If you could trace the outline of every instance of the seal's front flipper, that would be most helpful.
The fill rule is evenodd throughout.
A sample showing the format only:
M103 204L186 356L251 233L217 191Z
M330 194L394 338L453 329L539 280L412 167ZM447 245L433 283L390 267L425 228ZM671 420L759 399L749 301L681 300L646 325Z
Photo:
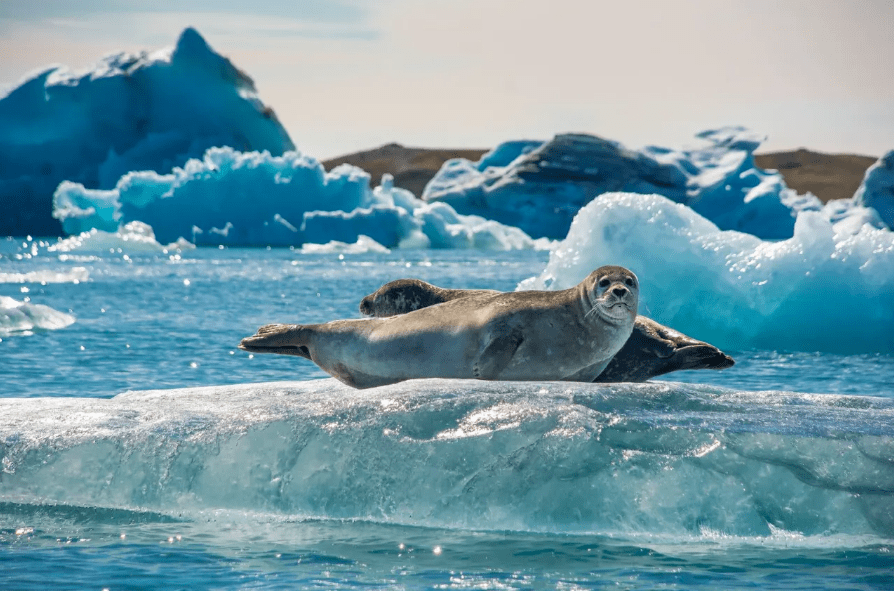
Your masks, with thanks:
M473 374L475 378L486 380L498 380L500 374L508 365L516 351L525 338L520 331L512 331L495 334L488 344L483 348L473 365Z
M238 348L251 352L285 354L298 356L311 359L308 347L308 329L300 325L275 324L262 326L254 336L243 338Z

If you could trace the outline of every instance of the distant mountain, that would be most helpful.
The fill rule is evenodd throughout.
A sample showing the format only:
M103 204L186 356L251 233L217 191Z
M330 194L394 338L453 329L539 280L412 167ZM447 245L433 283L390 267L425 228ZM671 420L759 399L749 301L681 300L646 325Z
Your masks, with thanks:
M860 185L867 169L877 161L876 157L846 154L826 154L801 148L795 151L755 154L754 158L757 165L765 169L776 169L781 173L788 187L794 189L801 194L809 192L814 194L824 203L834 199L851 198Z
M761 168L779 170L787 186L802 194L810 191L824 203L832 199L849 198L853 196L860 184L866 171L878 158L868 156L847 154L828 154L802 149L794 151L754 154L755 163ZM393 174L395 186L409 190L417 196L421 196L424 188L446 161L453 158L478 159L489 150L479 149L434 149L406 147L397 143L391 143L381 147L333 158L322 163L327 170L341 163L353 164L369 172L376 183L383 173Z
M454 158L464 158L470 160L477 160L489 150L481 149L434 149L406 147L397 143L391 143L378 148L346 155L321 162L327 171L340 164L347 163L361 168L370 173L373 184L377 184L383 174L388 173L394 177L394 185L412 192L416 197L421 197L425 186L447 160Z

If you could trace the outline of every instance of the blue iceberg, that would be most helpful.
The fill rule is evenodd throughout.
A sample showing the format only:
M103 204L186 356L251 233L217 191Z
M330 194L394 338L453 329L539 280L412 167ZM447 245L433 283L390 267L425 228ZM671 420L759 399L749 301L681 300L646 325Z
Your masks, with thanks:
M651 146L635 151L620 143L585 134L562 134L547 142L514 141L502 144L475 163L462 159L448 161L426 188L423 197L426 201L449 203L460 213L478 215L520 228L533 237L564 238L576 213L598 195L608 192L627 192L662 195L690 207L725 230L739 230L767 239L791 238L797 213L803 210L821 210L822 204L813 195L800 195L786 187L780 173L759 169L754 162L753 153L764 139L740 126L704 131L696 136L707 145L683 151Z
M870 207L877 211L882 222L890 229L894 229L894 150L888 152L867 170L863 181L853 198L854 205Z
M61 182L54 195L54 216L62 222L65 232L76 235L93 230L113 233L126 224L139 221L150 226L158 243L173 243L183 239L197 245L288 246L335 241L352 244L364 235L386 248L476 248L494 250L546 248L549 241L535 241L518 229L476 216L461 216L445 203L425 203L406 190L394 187L390 175L385 175L380 186L371 190L369 173L345 163L327 172L316 159L291 150L278 157L266 152L239 152L230 147L210 148L201 160L193 159L166 175L150 171L131 172L120 178L113 190L94 190L72 182Z
M0 235L59 235L59 224L51 217L53 192L61 181L70 180L92 189L110 189L128 171L147 170L166 172L192 158L201 156L209 147L227 145L244 151L263 150L278 155L295 147L271 109L259 100L253 81L227 59L213 51L195 29L185 29L174 48L154 52L122 53L108 56L85 72L72 72L58 65L36 73L0 99L0 205L5 213L0 218Z
M594 200L578 213L565 240L552 250L546 269L538 276L522 282L520 289L562 289L575 285L593 269L605 264L621 264L637 273L641 286L640 313L729 351L755 348L773 350L821 351L839 353L894 352L894 233L865 223L857 227L861 212L872 221L875 212L857 208L837 224L829 221L830 211L802 211L797 217L792 238L780 241L765 241L749 234L723 230L691 209L659 195L608 193Z

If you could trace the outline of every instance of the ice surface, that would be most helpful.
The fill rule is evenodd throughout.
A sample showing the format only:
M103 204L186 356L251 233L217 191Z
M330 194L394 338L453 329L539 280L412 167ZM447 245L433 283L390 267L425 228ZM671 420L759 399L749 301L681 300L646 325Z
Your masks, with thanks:
M894 402L882 398L741 391L670 383L608 385L424 380L358 392L331 380L126 393L111 399L0 399L0 501L154 511L184 518L226 509L304 518L355 519L457 529L643 535L656 537L771 536L782 529L794 535L894 535Z
M890 229L894 229L894 150L887 153L867 170L863 181L854 196L853 200L855 204L870 207L877 211L881 219Z
M53 330L63 328L75 322L75 318L68 314L57 311L45 305L31 303L27 301L19 301L6 296L0 296L0 336L7 336L17 334L29 335L36 330Z
M54 195L54 216L61 220L65 231L73 235L94 229L114 233L121 224L137 221L150 225L160 242L173 242L183 238L200 245L298 246L305 243L323 244L334 241L352 244L363 234L386 248L477 248L493 250L547 248L546 241L534 241L521 230L475 216L461 216L445 203L426 204L405 190L393 186L391 175L384 175L381 185L370 191L368 173L345 163L327 172L316 159L291 151L277 157L265 152L241 152L225 147L208 149L202 160L194 159L164 175L149 171L124 174L113 190L91 190L78 183L62 182Z
M786 186L778 172L761 170L754 164L753 153L764 138L743 128L727 127L697 134L707 146L683 150L654 147L632 150L619 143L584 134L561 134L548 142L508 142L499 146L476 163L461 159L448 161L425 189L424 200L449 203L460 213L479 215L518 227L535 237L563 238L578 210L600 194L615 191L658 194L688 205L723 229L733 229L772 239L792 237L796 212L803 210L819 210L822 204L812 195L800 196Z
M120 53L108 56L84 72L72 72L58 65L36 73L0 99L0 234L58 235L58 224L51 217L53 191L62 180L74 181L90 188L111 189L123 174L135 170L169 171L192 157L200 157L209 147L225 145L246 151L265 150L277 155L295 147L271 109L260 102L252 80L229 61L212 50L194 29L185 29L174 48L150 53Z
M722 230L689 208L658 195L611 193L597 198L578 213L566 239L555 248L543 273L520 284L522 289L563 289L574 285L602 264L618 264L632 269L640 278L640 312L666 325L730 351L753 348L773 350L819 351L846 353L894 352L894 233L867 224L855 229L852 217L833 225L824 212L806 211L799 213L792 238L776 242L763 241L749 234Z

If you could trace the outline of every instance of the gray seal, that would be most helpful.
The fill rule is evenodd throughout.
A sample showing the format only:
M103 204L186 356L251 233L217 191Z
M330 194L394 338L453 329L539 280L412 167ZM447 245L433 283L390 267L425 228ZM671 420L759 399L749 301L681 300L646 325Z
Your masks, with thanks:
M289 354L308 358L336 379L356 388L368 388L418 378L470 378L486 380L551 380L594 381L630 337L637 313L639 285L635 274L619 266L603 266L593 272L578 285L564 291L480 292L393 316L343 320L311 325L274 324L261 327L255 335L242 340L239 347L249 352Z
M637 315L631 336L594 382L640 382L675 371L705 369L719 370L734 366L734 360L712 345L692 338L646 317ZM417 279L400 279L386 284L373 293L363 298L360 304L360 312L366 315L380 317L407 313L423 307L437 305L454 299L485 294L500 293L493 290L444 289Z

